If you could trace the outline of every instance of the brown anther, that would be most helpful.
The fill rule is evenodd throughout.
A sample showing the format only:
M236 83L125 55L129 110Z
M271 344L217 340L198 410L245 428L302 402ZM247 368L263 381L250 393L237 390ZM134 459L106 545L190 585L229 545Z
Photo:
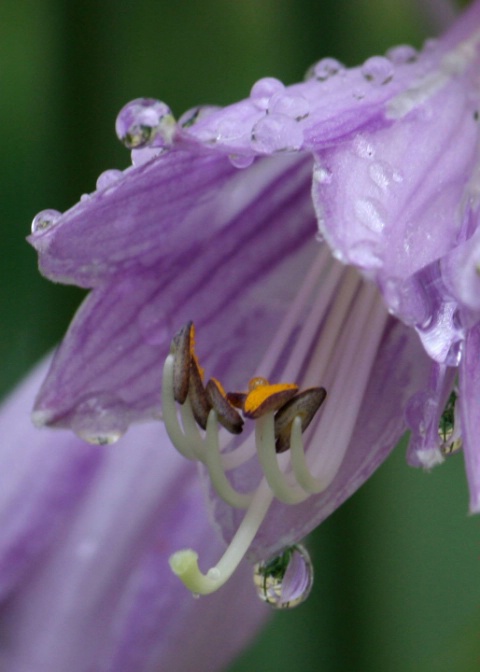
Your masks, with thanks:
M207 382L206 390L206 394L209 402L216 414L218 420L223 427L233 434L241 434L244 422L240 415L230 404L223 388L217 379L213 378Z
M175 334L171 342L170 351L174 356L173 377L173 389L174 397L177 403L184 404L189 390L190 366L194 345L194 326L192 321L189 321L180 331Z
M296 416L301 417L301 428L303 433L308 426L325 399L327 394L324 388L319 387L306 389L291 399L277 411L275 418L276 453L280 453L290 449L290 439L292 424Z
M288 383L284 384L280 383L271 385L267 384L255 386L247 395L243 409L245 417L256 419L260 417L266 413L278 410L294 396L298 390L298 385Z
M226 398L230 405L234 407L243 411L245 401L248 393L238 392L229 392L226 394Z
M192 355L190 362L190 368L188 394L194 417L199 426L203 429L206 429L207 421L211 406L204 387L202 377L203 372L200 368L196 357Z

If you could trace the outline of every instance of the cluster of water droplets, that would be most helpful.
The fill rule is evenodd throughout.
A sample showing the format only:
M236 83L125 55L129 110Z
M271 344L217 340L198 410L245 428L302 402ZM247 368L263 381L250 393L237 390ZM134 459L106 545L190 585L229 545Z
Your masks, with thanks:
M268 561L257 563L254 567L253 579L256 590L260 599L276 609L288 609L299 605L307 599L312 589L314 575L312 562L306 548L298 544L284 550L281 554Z
M277 79L270 77L258 80L252 87L250 94L250 100L256 108L265 114L255 122L251 130L251 145L258 152L268 154L278 152L297 151L302 147L304 139L302 126L300 122L307 118L310 113L310 102L300 94L293 94L287 91L283 83Z

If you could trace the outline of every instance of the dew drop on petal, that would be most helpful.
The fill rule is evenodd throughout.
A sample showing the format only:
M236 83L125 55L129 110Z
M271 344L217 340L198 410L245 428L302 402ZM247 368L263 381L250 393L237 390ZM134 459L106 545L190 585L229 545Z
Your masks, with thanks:
M71 420L71 427L78 437L87 442L96 445L109 445L118 441L128 429L128 407L119 397L110 393L98 393L85 398L78 404L73 412Z
M328 184L332 182L333 177L331 171L321 166L318 165L314 167L313 178L316 183L323 184Z
M392 48L387 51L386 56L393 64L398 65L410 64L416 61L418 57L418 53L416 49L409 45L399 45Z
M389 59L381 56L373 56L365 61L361 68L361 72L365 80L366 80L375 86L379 86L387 84L393 78L394 72L394 65Z
M310 110L310 106L308 101L301 95L290 95L283 92L276 92L270 99L268 105L268 114L282 114L297 120L298 121L308 117Z
M197 106L186 111L181 115L178 121L178 125L182 128L186 128L187 129L193 126L201 120L206 118L215 112L221 109L221 106L207 105Z
M106 188L111 185L119 179L122 175L122 171L114 169L109 169L111 170L107 170L100 174L97 180L96 185L97 190L101 190Z
M292 151L299 150L303 144L303 132L301 126L294 120L284 115L272 114L264 117L255 124L252 130L251 142L254 149L262 153L268 154L283 151Z
M80 202L85 202L90 200L91 198L91 194L87 193L85 193L80 196Z
M360 240L353 244L351 246L348 253L348 258L350 262L362 268L380 268L383 263L380 254L380 250L376 241L369 239Z
M228 158L229 158L231 164L235 167L241 169L249 167L253 162L255 158L253 155L230 154Z
M324 81L335 75L345 69L345 66L339 61L333 58L328 57L322 59L310 67L305 76L305 79L315 79L319 81Z
M370 198L363 198L355 200L354 208L357 219L361 224L374 233L381 233L384 229L386 225L387 215L382 205L374 199Z
M260 599L276 609L288 609L299 605L307 599L313 586L313 566L307 550L301 545L296 545L286 549L278 556L268 561L257 563L254 567L253 577L256 590Z
M147 146L167 147L171 146L175 129L175 120L169 107L163 102L148 98L140 98L127 103L117 116L115 127L117 136L127 148L132 149Z
M34 234L42 232L46 230L55 224L62 215L59 211L52 209L47 209L38 213L34 218L31 225L31 233Z
M253 86L250 92L250 97L257 108L266 110L270 99L274 94L283 92L285 88L284 84L278 79L271 77L266 77L257 81Z

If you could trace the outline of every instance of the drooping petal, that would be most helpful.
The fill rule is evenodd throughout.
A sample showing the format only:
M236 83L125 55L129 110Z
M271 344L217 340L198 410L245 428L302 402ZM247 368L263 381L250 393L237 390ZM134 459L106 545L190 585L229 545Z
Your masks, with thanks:
M21 387L0 413L2 444L0 448L0 471L7 485L1 491L2 541L0 552L0 622L2 633L0 652L2 670L44 672L147 672L154 669L184 670L193 668L210 672L223 667L259 627L267 612L257 599L248 565L244 566L229 587L211 600L195 600L171 574L167 557L181 544L192 543L210 562L221 550L204 512L194 467L161 446L167 441L161 422L138 426L114 447L90 447L68 432L35 429L25 421L38 381L45 371L44 364Z

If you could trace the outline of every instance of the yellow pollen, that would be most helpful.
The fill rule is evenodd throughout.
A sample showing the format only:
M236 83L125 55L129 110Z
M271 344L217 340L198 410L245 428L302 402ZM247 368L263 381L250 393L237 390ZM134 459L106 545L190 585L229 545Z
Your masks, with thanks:
M251 389L251 384L249 384L250 391L247 395L244 406L244 415L251 418L256 418L268 412L277 410L296 394L298 387L296 384L288 383L281 383L277 384L262 384Z

